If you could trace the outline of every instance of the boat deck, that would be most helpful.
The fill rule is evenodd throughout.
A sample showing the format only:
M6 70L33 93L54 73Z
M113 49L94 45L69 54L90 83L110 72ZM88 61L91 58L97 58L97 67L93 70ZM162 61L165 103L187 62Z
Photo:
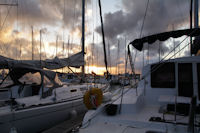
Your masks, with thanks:
M83 118L85 114L82 114L78 116L69 120L63 121L65 122L60 123L57 125L56 125L53 127L42 132L40 133L69 133L74 129L76 129L76 127L80 126L82 122Z
M152 131L156 131L160 133L163 133L167 131L170 133L179 132L183 132L187 131L187 126L180 124L179 123L179 122L186 123L188 122L188 117L182 116L177 116L177 123L173 122L174 118L174 115L169 114L171 115L166 114L164 119L169 121L168 122L150 121L148 120L152 117L158 117L162 118L164 114L159 113L158 110L158 106L149 106L145 107L139 112L135 114L117 114L114 116L109 116L104 112L103 112L99 114L90 121L85 124L80 130L81 133L85 133L94 132L99 133L103 131L100 129L104 129L103 133L109 133L113 132L118 133L131 133L135 132L142 133L146 133L152 130Z

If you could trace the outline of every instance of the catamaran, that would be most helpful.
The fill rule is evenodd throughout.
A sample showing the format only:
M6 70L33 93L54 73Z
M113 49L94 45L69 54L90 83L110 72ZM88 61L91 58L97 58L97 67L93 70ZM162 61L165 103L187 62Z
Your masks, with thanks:
M135 87L123 87L120 92L110 99L110 102L101 105L95 110L89 110L86 114L82 123L82 125L77 132L82 133L120 133L200 133L200 60L200 56L192 56L190 57L184 57L165 60L162 60L156 63L149 64L143 67L140 80L135 85ZM183 36L196 37L200 36L200 30L198 27L194 28L166 32L152 35L137 39L129 43L139 51L143 50L144 43L151 44L158 40L161 41L165 41L171 37L176 38ZM196 24L198 26L198 20Z

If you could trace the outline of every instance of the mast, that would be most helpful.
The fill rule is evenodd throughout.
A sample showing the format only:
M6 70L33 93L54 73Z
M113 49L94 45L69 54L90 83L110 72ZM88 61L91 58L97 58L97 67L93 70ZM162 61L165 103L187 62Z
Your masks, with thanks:
M40 66L41 64L41 57L42 59L41 54L41 44L42 34L42 30L40 30Z
M56 58L57 56L57 52L58 40L58 34L56 37Z
M111 64L112 66L111 62L111 58L110 49L110 44L108 39L108 57L110 64L109 68L110 66L110 74L111 72Z
M193 0L191 0L190 7L190 28L191 30L193 26L192 22L193 23L192 19L193 17L192 13L193 9ZM190 37L190 54L192 57L192 37ZM180 47L180 46L179 45L179 47Z
M119 60L120 62L119 57L119 52L120 54L119 45L120 41L118 39L117 50L117 62L116 66L117 68L117 75L119 75Z
M104 29L103 22L102 12L101 5L101 0L98 0L99 6L100 17L101 23L102 39L103 43L104 57L104 61L106 69L107 76L109 74L108 69L107 56L106 52L106 48L105 44L106 46L105 41Z
M194 27L197 28L199 27L198 22L198 0L194 0Z
M199 45L200 41L200 36L196 36L198 37L195 37L195 39L191 49L191 56L193 54L198 55L200 50L200 43ZM197 23L199 22L198 18L199 20L198 15L198 0L194 0L194 26L195 28L199 28L199 24Z
M82 48L83 57L84 59L85 48L84 50L85 44L85 0L82 0ZM82 76L84 77L85 70L85 66L83 64L82 69Z
M67 52L69 58L69 48L70 40L70 36L68 36L68 40L67 47Z
M33 38L34 34L33 36L34 32L33 31L33 26L31 26L32 30L32 60L34 60L34 38L33 40L34 36Z

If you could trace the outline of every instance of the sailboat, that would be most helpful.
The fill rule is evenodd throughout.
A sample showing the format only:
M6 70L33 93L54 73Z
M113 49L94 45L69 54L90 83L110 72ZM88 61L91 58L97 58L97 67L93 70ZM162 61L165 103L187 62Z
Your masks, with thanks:
M0 87L0 94L4 93L2 94L6 97L0 100L0 132L3 133L13 132L26 133L33 133L40 132L53 126L65 120L69 119L74 115L78 115L83 113L87 110L83 102L83 96L85 92L93 86L92 84L67 84L63 85L60 81L58 77L55 72L49 70L53 69L57 69L65 67L78 67L82 66L83 74L83 79L84 77L84 16L85 4L84 0L83 1L83 20L82 51L67 58L58 58L42 60L16 60L2 56L0 56L0 69L9 69L9 72L6 78L1 82ZM96 84L95 86L103 89L104 85L100 85ZM7 79L11 79L11 82L7 82Z
M200 133L200 116L199 118L200 108L199 104L200 102L200 56L192 56L190 57L184 57L166 60L160 62L149 64L143 68L141 78L137 84L136 88L129 87L121 89L121 93L110 101L109 103L101 105L97 110L89 110L86 114L82 123L82 127L79 128L78 133L98 133L102 132L107 133L178 133ZM143 50L144 43L151 44L158 40L160 41L164 41L172 37L177 38L184 35L192 37L198 37L200 34L200 29L198 27L194 28L167 32L156 34L133 40L130 44L140 51Z

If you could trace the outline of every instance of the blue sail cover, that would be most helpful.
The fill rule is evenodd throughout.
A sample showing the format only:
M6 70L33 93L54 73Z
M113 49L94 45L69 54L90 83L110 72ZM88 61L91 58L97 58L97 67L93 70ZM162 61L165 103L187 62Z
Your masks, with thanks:
M151 44L158 40L160 41L164 41L170 38L170 37L174 38L178 38L184 35L191 36L191 37L195 37L200 35L200 28L195 28L191 29L188 29L180 30L165 32L161 33L148 36L138 39L136 39L133 41L129 43L132 44L137 50L142 51L143 47L143 44L146 43Z

